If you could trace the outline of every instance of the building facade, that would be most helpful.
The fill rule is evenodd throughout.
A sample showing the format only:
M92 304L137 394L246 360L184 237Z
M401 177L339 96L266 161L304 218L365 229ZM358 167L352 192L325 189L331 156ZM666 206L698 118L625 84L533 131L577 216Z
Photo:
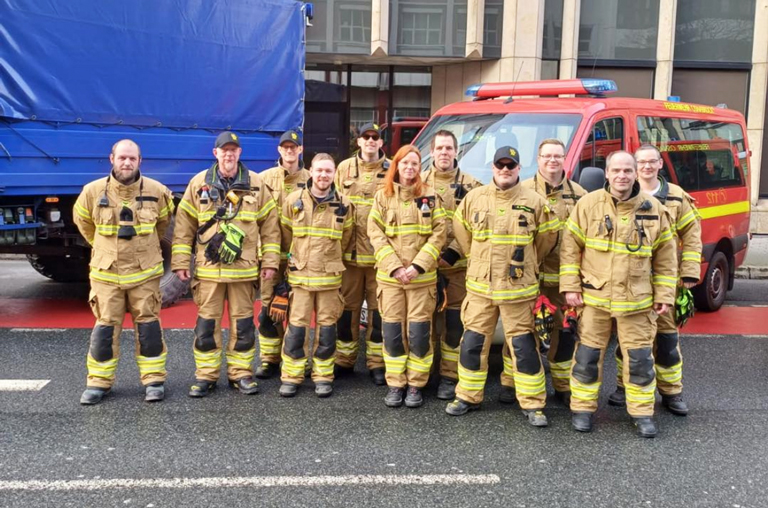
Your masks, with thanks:
M309 151L329 151L341 159L355 149L354 139L360 126L371 121L395 127L408 118L425 118L445 104L465 100L465 89L474 83L586 77L612 78L619 87L618 95L660 99L673 95L685 102L713 105L724 104L746 115L751 154L752 230L760 234L768 232L768 0L314 0L314 19L307 31L306 143Z

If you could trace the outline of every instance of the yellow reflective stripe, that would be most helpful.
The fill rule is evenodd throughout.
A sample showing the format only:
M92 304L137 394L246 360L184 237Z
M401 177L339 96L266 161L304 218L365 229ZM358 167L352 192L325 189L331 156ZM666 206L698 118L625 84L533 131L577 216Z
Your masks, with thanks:
M389 245L386 245L376 251L375 256L375 262L381 262L381 260L394 253L394 249ZM351 259L351 253L350 256Z
M635 302L631 301L614 301L607 299L594 296L585 291L582 295L584 303L587 305L609 309L612 311L621 312L625 312L650 308L653 304L653 297L650 296L640 301Z
M553 379L561 379L565 380L569 379L572 363L571 359L563 362L550 362L550 374Z
M383 228L385 225L382 217L379 211L373 208L370 212L370 217Z
M325 228L310 226L298 226L294 225L293 230L294 236L299 237L329 238L334 240L338 240L342 239L343 234L341 230L337 230L332 228Z
M491 243L498 245L509 245L524 246L530 244L533 240L533 234L525 235L494 234L491 237Z
M373 206L374 200L373 198L366 198L362 196L353 195L348 197L351 202L357 206L369 206L367 207Z
M293 220L292 219L281 214L280 213L279 219L281 223L289 228L292 228L293 224Z
M163 273L163 263L161 262L154 267L143 271L130 274L120 274L102 271L96 268L91 268L90 273L90 278L100 281L118 284L129 284L142 282L156 275L159 275Z
M514 373L515 389L518 394L533 396L539 396L545 393L546 389L546 384L544 371L543 370L538 374L530 375L519 372L520 371Z
M566 228L570 231L584 242L586 241L586 236L582 229L570 218L566 221Z
M140 355L137 355L136 360L140 375L143 376L149 374L166 374L166 363L167 353L162 353L161 355L154 357L148 357Z
M141 223L134 226L137 234L145 235L150 234L155 230L156 222L150 223Z
M373 255L363 254L356 254L354 261L352 257L352 253L347 252L343 254L343 261L355 262L360 265L375 265L375 258Z
M394 225L385 225L385 234L388 236L396 236L412 234L418 234L427 235L433 232L431 224L407 224L398 226Z
M198 278L205 279L232 278L231 279L253 278L259 275L259 266L239 269L235 268L219 268L215 267L211 268L199 266L195 268L195 273Z
M651 257L653 250L651 246L632 244L627 244L623 242L616 242L612 240L608 240L592 238L586 238L585 242L585 246L600 252L605 252L609 251L632 255L640 257ZM669 234L669 229L665 231Z
M270 211L276 208L276 202L271 198L270 198L259 211L255 215L255 219L258 220L262 219L267 216ZM251 214L254 212L240 212L243 213Z
M729 204L703 208L698 209L698 213L702 219L707 219L743 213L749 213L750 209L750 205L749 201L741 201Z
M303 357L299 359L294 359L285 354L281 355L282 362L281 369L282 373L290 377L299 378L305 378L305 370L307 362L307 358Z
M452 220L454 217L456 213L454 210L446 209L445 210L446 216L447 218Z
M580 275L580 265L576 264L561 264L559 274L560 276L567 275Z
M272 338L266 337L260 333L259 338L260 353L263 355L279 355L281 350L282 340L281 338Z
M540 281L543 282L551 283L555 283L559 282L559 277L560 277L558 273L551 273L541 272L539 276Z
M344 222L343 225L343 229L348 229L354 226L355 222L354 217L350 215Z
M545 222L539 225L537 229L541 233L552 231L557 231L562 229L562 225L559 219L555 218Z
M660 275L653 275L652 280L654 285L661 285L668 286L676 288L678 279L676 277L672 277Z
M317 374L324 377L328 377L333 376L335 363L335 359L332 355L332 357L328 359L321 359L317 357L313 357L312 369L313 373Z
M508 376L512 378L514 377L514 366L511 358L505 355L502 356L503 364L503 373Z
M96 224L96 232L103 236L112 236L118 233L119 227L118 225Z
M462 210L457 210L455 213L454 218L458 220L462 224L463 224L466 230L472 232L472 226L465 220L461 211Z
M87 370L89 376L110 379L114 377L118 362L118 358L114 358L100 363L89 355L87 357Z
M432 244L428 243L426 243L422 246L421 250L429 254L436 262L440 255L440 253L437 248L435 248Z
M387 373L399 374L403 374L406 370L406 365L408 357L405 355L394 357L389 355L385 352L383 352L383 358L385 365Z
M539 287L538 282L528 286L518 289L511 290L491 289L489 285L478 281L467 279L466 284L467 290L477 293L489 298L494 301L510 301L537 295L539 291Z
M216 350L209 352L204 352L194 348L193 352L196 368L212 368L217 369L221 367L222 359L222 350Z
M641 386L629 383L625 387L627 404L635 403L636 404L652 404L655 402L656 380L654 379L648 386Z
M435 219L443 218L447 216L447 215L446 211L442 208L435 208L432 213L432 217L433 223Z
M184 211L193 218L198 219L198 212L194 206L189 202L184 199L180 199L179 208ZM211 216L214 214L211 212Z
M255 356L255 348L252 348L246 351L227 351L226 354L227 361L230 366L238 367L244 369L250 369Z
M459 359L459 347L455 348L450 348L445 342L441 342L441 356L443 361L453 362L457 362Z
M409 353L407 360L407 370L422 373L429 374L430 372L433 361L433 355L431 354L423 358L419 358L412 353Z
M344 342L337 339L336 344L336 350L337 354L341 355L350 356L355 356L359 349L359 343L356 341L348 342Z
M266 243L262 244L260 252L262 257L266 254L264 253L270 253L279 254L281 253L280 249L280 245L275 243Z
M299 275L289 272L288 275L288 280L290 284L309 286L313 287L318 286L340 285L342 280L342 275L324 276L313 276Z
M379 341L378 343L370 341L366 341L366 357L369 358L375 357L376 358L382 357L383 348L383 344Z
M489 229L479 230L472 230L470 225L468 228L472 233L472 238L479 241L486 240L493 236L493 230Z
M683 251L681 256L681 260L684 261L691 261L700 263L701 261L701 255L699 252L695 251Z
M173 244L172 247L172 254L191 254L192 252L192 248L190 245L182 244Z
M664 229L661 233L658 238L654 241L653 246L654 250L655 250L657 246L666 241L672 240L673 236L672 230L668 229Z
M693 210L691 210L678 219L677 223L675 225L677 229L681 229L688 225L696 219L696 216Z
M411 281L411 284L426 282L433 282L437 280L437 272L433 270L419 275ZM376 279L383 282L387 282L397 284L401 284L401 282L394 278L389 276L386 272L377 269Z
M589 402L597 401L599 394L600 386L600 382L586 384L579 381L571 375L570 380L570 384L571 394L573 398Z
M458 383L458 387L467 391L473 392L482 391L484 388L487 378L488 373L487 369L479 371L472 371L467 369L459 362L457 367L459 380Z
M682 361L670 367L666 367L656 364L655 367L656 371L657 379L664 382L672 384L675 383L679 383L682 379L682 369L683 363Z
M91 219L91 215L89 211L87 209L80 205L79 201L76 201L74 207L79 216L80 216L85 219L89 220Z

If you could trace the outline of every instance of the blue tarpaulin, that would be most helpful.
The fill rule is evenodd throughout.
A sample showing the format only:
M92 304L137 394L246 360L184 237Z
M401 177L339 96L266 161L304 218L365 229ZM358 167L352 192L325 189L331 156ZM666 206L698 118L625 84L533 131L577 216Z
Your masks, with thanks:
M303 105L304 20L298 0L0 0L0 116L21 120L127 126L279 132L302 125Z

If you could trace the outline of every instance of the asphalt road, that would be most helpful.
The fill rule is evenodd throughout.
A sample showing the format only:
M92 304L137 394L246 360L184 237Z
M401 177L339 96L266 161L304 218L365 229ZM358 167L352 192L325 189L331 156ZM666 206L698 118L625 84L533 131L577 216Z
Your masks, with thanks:
M354 377L337 380L335 395L324 401L316 398L308 381L295 399L280 399L277 380L262 382L262 394L244 397L220 383L218 392L200 401L185 395L194 376L190 331L168 331L169 363L168 399L161 404L144 404L133 354L132 332L124 332L116 389L100 406L84 407L77 404L84 382L88 330L39 331L0 329L2 379L49 379L41 391L0 391L0 507L97 506L171 507L180 506L414 506L603 507L767 507L768 403L764 386L768 361L767 337L684 337L686 399L693 410L687 418L675 417L659 409L660 436L653 440L637 439L624 410L607 406L605 399L615 386L615 367L609 353L605 366L605 381L594 434L583 435L571 430L568 410L552 399L547 409L551 425L544 430L528 427L517 407L497 403L499 364L494 360L483 410L458 418L444 414L444 403L434 399L435 384L426 391L427 403L422 409L387 409L383 403L385 389L371 385L361 362ZM77 297L78 285L60 285L28 275L17 261L0 261L0 297ZM738 281L732 302L766 302L767 281Z

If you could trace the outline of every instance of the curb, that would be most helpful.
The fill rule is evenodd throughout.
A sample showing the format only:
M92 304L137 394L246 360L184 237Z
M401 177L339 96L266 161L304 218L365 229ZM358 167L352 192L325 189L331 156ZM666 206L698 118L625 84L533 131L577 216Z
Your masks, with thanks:
M762 266L741 266L735 270L735 279L768 279L768 267Z

